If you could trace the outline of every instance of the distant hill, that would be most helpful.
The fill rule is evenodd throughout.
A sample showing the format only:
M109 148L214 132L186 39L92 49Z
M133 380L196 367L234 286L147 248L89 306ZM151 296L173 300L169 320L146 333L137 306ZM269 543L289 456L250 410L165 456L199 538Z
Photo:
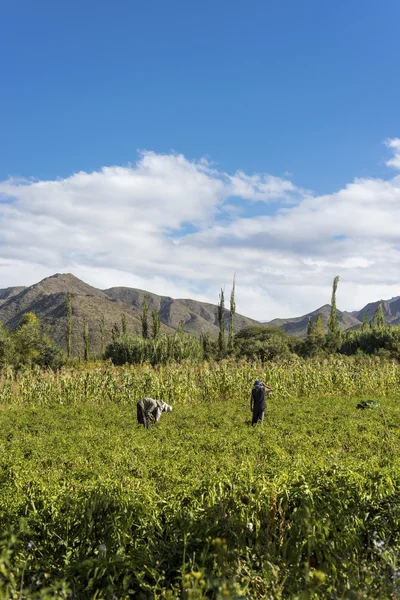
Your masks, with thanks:
M146 294L150 312L154 309L159 310L161 322L173 329L177 329L182 321L183 322L185 331L195 334L207 332L211 335L218 335L218 322L216 310L216 306L212 304L188 299L173 299L169 297L161 296L141 290L123 287L117 287L104 290L104 293L109 297L122 302L140 310L140 315L142 312L143 301ZM258 322L252 319L236 313L235 318L235 332L247 326L258 323ZM225 311L225 320L226 328L228 328L229 318L229 310Z
M3 289L0 289L0 305L8 299L13 296L16 295L25 289L22 285L18 287L11 287Z
M192 300L180 299L176 300L136 289L120 287L103 290L92 287L71 274L56 274L28 287L17 287L0 290L0 321L12 329L16 328L24 313L31 312L36 314L51 337L61 346L66 347L67 317L66 296L71 292L73 311L73 347L83 349L82 334L84 318L87 318L92 348L98 353L101 346L100 319L104 318L106 344L111 340L111 329L116 322L121 329L122 315L125 314L128 332L135 333L141 332L141 319L144 296L147 295L149 308L149 322L151 326L151 311L155 308L160 309L161 332L174 333L182 321L185 330L195 335L205 332L216 338L218 331L218 324L215 305ZM258 322L238 314L235 318L235 330ZM226 328L229 323L229 311L225 312Z
M298 337L306 337L309 319L310 319L314 322L320 313L326 330L331 308L329 304L327 304L316 310L299 317L283 319L277 319L264 323L267 326L273 326L281 328L289 334ZM356 318L346 313L337 310L340 329L345 330L356 326L361 325L360 321Z
M382 303L382 308L388 324L400 324L400 298L394 298L388 301L384 300ZM377 308L379 304L379 300L368 304L359 311L353 314L357 319L362 322L364 317L365 313L368 313L368 321L371 321Z
M47 332L61 346L66 347L67 315L66 296L71 292L73 309L73 336L75 349L83 347L82 333L84 317L88 320L89 330L92 348L99 354L100 348L100 319L104 318L106 344L111 340L111 331L115 323L121 328L122 316L125 313L128 332L140 333L143 302L146 294L149 307L149 322L151 326L151 313L154 308L159 309L161 324L161 332L172 333L178 329L182 322L184 330L194 335L207 333L215 339L218 334L217 308L213 304L187 299L175 299L138 289L123 287L117 287L101 290L87 284L71 274L55 274L29 287L18 286L0 289L0 321L12 329L17 327L24 313L33 312L38 316ZM306 337L309 318L315 320L320 313L326 329L330 313L330 305L326 304L318 309L298 317L283 319L275 319L261 324L268 326L276 326L297 337ZM371 320L378 305L379 301L368 304L360 310L350 313L337 310L341 330L358 329L361 325L365 312L368 311L368 319ZM383 302L383 311L389 324L400 324L400 296ZM235 331L260 322L236 313L235 320ZM229 327L229 311L225 310L225 328Z

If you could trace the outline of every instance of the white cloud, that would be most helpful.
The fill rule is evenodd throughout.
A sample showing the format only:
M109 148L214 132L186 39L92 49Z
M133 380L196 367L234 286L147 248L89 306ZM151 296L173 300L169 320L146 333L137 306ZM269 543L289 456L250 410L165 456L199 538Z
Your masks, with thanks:
M385 143L387 147L393 150L394 154L393 158L387 161L386 164L387 166L392 167L398 170L400 170L400 138L391 138L393 139L388 139Z
M305 194L305 192L296 187L289 180L269 175L247 175L241 171L237 171L233 176L229 177L230 183L230 187L229 191L231 196L238 196L244 199L255 201L271 202L278 199L282 201L292 199Z
M72 272L94 286L105 288L115 285L132 286L175 297L189 297L216 302L220 286L229 288L235 271L237 280L237 306L239 312L263 320L300 315L330 301L330 283L337 273L341 276L338 293L338 305L350 311L378 298L399 295L400 249L400 176L389 179L357 179L335 194L312 197L289 181L266 174L249 175L239 171L232 175L218 171L206 161L190 161L181 155L161 155L145 151L136 165L108 167L93 173L79 172L68 178L51 181L8 180L0 184L0 286L31 284L55 272ZM271 215L255 214L254 205L250 216L245 217L249 201L280 202L282 207ZM242 197L241 207L232 206L230 196ZM391 139L390 146L396 157L397 147Z

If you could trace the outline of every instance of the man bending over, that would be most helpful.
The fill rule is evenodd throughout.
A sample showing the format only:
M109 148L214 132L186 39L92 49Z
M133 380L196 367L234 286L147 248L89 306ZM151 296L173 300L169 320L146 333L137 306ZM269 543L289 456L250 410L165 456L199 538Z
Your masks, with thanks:
M172 407L166 403L161 400L157 400L150 398L142 398L137 404L137 420L139 424L143 424L146 429L148 428L149 421L155 423L159 421L161 416L162 412L172 412Z

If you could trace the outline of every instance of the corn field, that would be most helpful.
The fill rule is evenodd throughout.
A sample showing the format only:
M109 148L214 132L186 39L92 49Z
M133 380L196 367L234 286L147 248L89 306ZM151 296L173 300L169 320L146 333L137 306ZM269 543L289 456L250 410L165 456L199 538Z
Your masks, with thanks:
M400 598L400 437L399 370L397 363L376 358L334 357L324 360L293 359L284 363L214 363L124 367L102 364L58 371L3 371L0 382L0 599L31 600L69 599L126 600L130 598L182 600L265 599L318 600ZM147 431L136 423L135 402L144 396L160 397L174 407ZM252 428L249 398L254 379L261 378L275 389L268 399L265 425ZM357 409L360 400L376 399L372 409Z
M226 400L238 400L248 397L254 380L260 378L269 383L281 399L327 395L339 396L386 395L396 394L400 388L400 370L397 362L374 358L360 358L333 356L325 360L293 358L285 362L275 363L246 363L227 362L193 365L189 363L153 367L147 364L131 367L100 366L89 369L52 371L30 370L15 374L13 370L4 371L0 377L0 405L39 406L57 404L73 405L88 402L99 404L110 402L121 404L133 404L146 395L164 399L168 403L182 404Z

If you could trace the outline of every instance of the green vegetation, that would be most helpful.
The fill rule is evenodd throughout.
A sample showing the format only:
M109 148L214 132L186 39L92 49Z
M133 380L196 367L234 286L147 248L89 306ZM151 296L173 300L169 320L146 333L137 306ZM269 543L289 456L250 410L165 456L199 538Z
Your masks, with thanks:
M223 357L226 351L225 328L225 314L224 295L224 291L222 288L219 297L219 302L217 310L217 314L219 327L218 342L218 352L220 357Z
M13 332L10 332L0 324L0 368L8 364L20 369L34 366L49 367L56 369L61 367L64 361L63 353L43 331L39 319L32 313L26 313L22 318L17 329Z
M5 530L0 543L0 598L77 598L81 599L144 598L196 599L207 598L388 598L399 595L400 497L399 397L400 371L396 363L378 358L331 358L327 360L298 359L274 363L231 363L167 366L105 367L58 372L4 372L0 382L1 425L0 430L0 518ZM277 390L270 396L265 427L250 428L249 390L258 375ZM136 424L135 404L144 394L162 398L175 407L147 432ZM379 406L366 410L356 409L359 401L377 399Z
M152 338L145 338L138 336L121 336L107 346L105 357L111 359L115 365L134 364L147 362L153 365L160 364L165 364L171 362L181 362L185 360L189 360L194 362L203 360L203 349L201 343L198 339L191 336L180 331L171 336L157 334L157 336Z

